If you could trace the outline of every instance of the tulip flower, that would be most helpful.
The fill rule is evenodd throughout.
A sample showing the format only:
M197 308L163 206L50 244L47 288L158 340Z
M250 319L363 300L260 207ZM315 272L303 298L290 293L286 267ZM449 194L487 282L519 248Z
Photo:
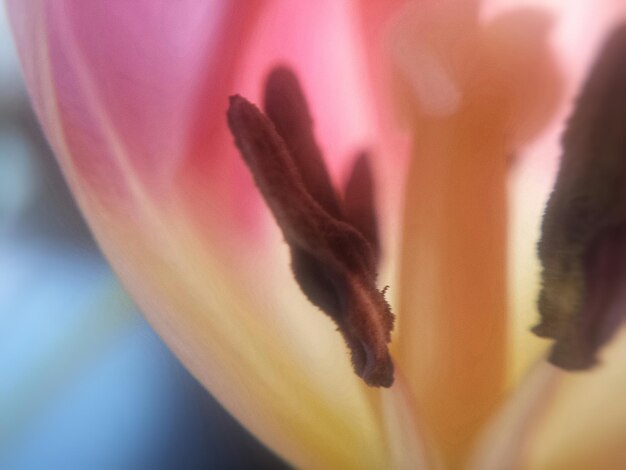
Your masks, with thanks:
M626 340L614 324L608 341L598 341L598 332L611 323L602 319L621 304L619 285L613 285L609 305L599 305L591 339L578 329L584 286L549 266L568 227L562 201L588 186L577 153L588 153L597 139L587 105L575 105L575 96L600 86L604 105L623 93L615 83L607 90L595 75L612 76L619 60L609 60L608 72L592 72L608 33L620 15L619 2L516 2L503 0L270 2L6 0L33 105L74 194L101 248L146 317L186 367L243 425L290 464L305 468L593 468L618 468L624 457L626 410L621 404L626 378L621 366ZM580 185L557 184L544 225L541 260L544 270L539 333L554 341L537 339L529 329L538 322L539 271L534 253L542 211L562 153L558 140L568 115L586 115L567 133L560 182L570 167ZM379 241L323 199L330 194L348 215L350 182L356 180L366 198L356 204L374 221ZM324 190L306 183L312 172L294 164L301 150L327 169ZM590 281L581 256L602 223L555 265L573 262L575 274ZM313 291L321 286L320 272L342 275L330 290L343 308L331 309ZM278 105L286 122L261 104L269 99L290 102L289 91L297 90L309 110L289 116L298 106ZM315 126L298 135L308 144L298 148L281 126L308 114ZM328 241L323 227L340 227L345 251ZM271 70L287 70L292 86L281 82L271 93ZM562 299L577 299L564 309L546 308ZM570 359L585 372L563 372ZM621 143L615 133L605 144L610 150Z

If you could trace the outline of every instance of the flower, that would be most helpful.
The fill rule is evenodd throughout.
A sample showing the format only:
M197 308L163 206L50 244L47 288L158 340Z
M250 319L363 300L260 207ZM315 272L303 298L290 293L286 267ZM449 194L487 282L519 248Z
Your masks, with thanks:
M525 460L530 467L617 466L620 460L626 409L613 400L610 416L597 417L598 400L608 404L626 384L618 368L624 342L619 335L603 353L603 366L580 375L568 375L541 361L547 344L529 335L537 289L530 262L538 219L558 158L557 136L572 97L619 5L579 2L574 6L546 5L533 9L524 3L450 0L439 2L246 2L160 1L106 2L6 0L34 107L73 191L101 247L151 323L185 365L258 438L295 466L321 468L457 467L466 464L496 468ZM309 303L294 281L282 237L234 146L226 124L227 95L239 94L256 103L265 74L279 61L290 66L302 82L335 187L349 160L364 147L369 149L376 178L383 261L379 275L398 319L390 350L395 364L395 383L389 390L370 389L353 373L345 346L332 324ZM578 46L583 24L587 40Z

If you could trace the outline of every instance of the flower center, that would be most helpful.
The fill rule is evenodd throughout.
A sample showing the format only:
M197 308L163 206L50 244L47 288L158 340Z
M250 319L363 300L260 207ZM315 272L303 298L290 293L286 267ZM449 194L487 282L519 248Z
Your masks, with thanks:
M251 172L260 191L282 232L291 252L291 265L295 279L308 299L333 319L350 349L354 370L368 385L388 387L393 383L393 365L388 349L393 322L393 315L382 291L376 288L377 267L379 256L377 228L373 199L372 178L366 155L358 156L343 198L334 189L312 131L312 121L302 92L296 77L288 68L278 67L269 74L265 89L265 114L241 96L232 96L227 119L236 144Z

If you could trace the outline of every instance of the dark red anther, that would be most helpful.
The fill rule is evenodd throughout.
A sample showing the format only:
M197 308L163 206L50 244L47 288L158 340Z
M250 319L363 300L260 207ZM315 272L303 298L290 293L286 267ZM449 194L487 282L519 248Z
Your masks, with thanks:
M295 76L289 69L281 67L273 70L266 85L265 100L266 115L244 98L236 96L231 97L228 113L228 122L236 144L253 175L257 186L273 214L290 249L294 276L306 297L333 319L350 349L355 372L369 385L388 387L393 384L393 365L388 349L393 322L393 315L383 293L376 288L378 248L370 244L372 228L366 225L373 223L373 201L366 201L358 211L352 211L359 204L353 200L347 207L350 213L367 222L363 227L344 216L345 211L334 188L313 135L311 118L302 92ZM371 199L371 176L368 169L360 170L368 186L365 194ZM358 191L352 191L351 199L356 199ZM370 215L364 207L370 204ZM361 233L364 226L369 233Z
M380 244L378 230L378 224L374 206L375 202L374 199L373 178L369 160L366 152L361 152L357 157L346 185L344 197L344 206L345 218L365 236L370 243L378 257L380 257Z

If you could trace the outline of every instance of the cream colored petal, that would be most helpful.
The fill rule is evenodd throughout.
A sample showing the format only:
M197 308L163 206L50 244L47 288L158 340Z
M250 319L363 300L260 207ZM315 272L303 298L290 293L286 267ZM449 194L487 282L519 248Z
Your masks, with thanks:
M474 448L468 463L468 468L474 470L495 470L522 467L524 444L532 434L536 424L545 410L551 403L553 392L560 382L562 374L559 370L541 360L527 375L521 386L512 391L506 403L481 434Z
M523 380L531 366L544 355L548 346L547 342L532 334L530 328L537 322L538 316L536 305L539 286L539 273L540 268L536 254L536 249L541 219L556 171L556 159L547 157L559 154L559 146L558 135L562 126L555 122L546 134L547 138L543 139L522 153L521 157L509 180L509 213L508 255L510 262L508 268L508 286L509 290L508 307L510 312L509 339L509 360L508 379L511 387L517 386Z
M428 435L422 424L418 419L420 414L407 386L405 378L401 373L397 371L394 386L381 394L380 401L381 412L384 417L384 424L387 435L389 449L394 467L398 469L424 469L435 470L444 468L439 456L433 451L437 448L433 442L428 440Z
M622 331L601 357L602 363L594 370L578 374L565 374L550 400L549 406L530 434L527 443L525 460L529 469L546 470L556 469L581 470L585 469L622 470L626 461L626 404L623 399L626 392L626 375L624 367L626 360L626 331Z
M158 225L137 227L134 221L106 213L83 198L92 227L115 269L157 331L189 369L244 426L291 463L302 468L382 468L388 465L387 443L377 414L371 404L366 388L352 372L346 348L331 321L305 301L290 277L286 250L266 246L266 254L239 247L236 253L225 243L218 247L198 238L197 233L173 213L161 214ZM264 258L268 255L283 262L268 264ZM235 263L234 258L244 260L248 254L248 263ZM282 285L278 291L270 289L270 285Z

